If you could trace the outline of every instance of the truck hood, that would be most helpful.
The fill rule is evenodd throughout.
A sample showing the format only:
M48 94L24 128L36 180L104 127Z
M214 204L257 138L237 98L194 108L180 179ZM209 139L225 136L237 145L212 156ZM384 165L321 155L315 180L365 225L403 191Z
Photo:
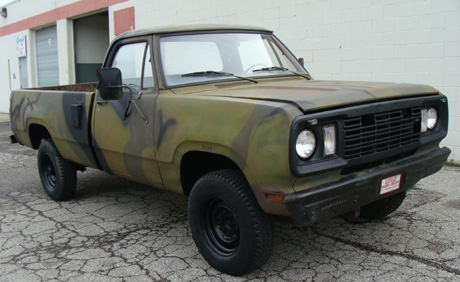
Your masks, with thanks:
M416 96L437 94L440 92L427 85L395 83L371 82L347 81L329 81L290 79L285 79L249 85L245 83L232 84L216 84L205 87L195 88L193 92L187 93L193 95L208 96L229 97L261 100L283 102L295 105L305 113L319 110L327 108L336 108L346 106L366 103L383 100Z

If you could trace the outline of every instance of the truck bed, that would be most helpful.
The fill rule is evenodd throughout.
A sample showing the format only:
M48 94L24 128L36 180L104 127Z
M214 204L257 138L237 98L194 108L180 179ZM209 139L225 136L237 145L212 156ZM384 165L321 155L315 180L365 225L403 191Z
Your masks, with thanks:
M91 121L93 102L95 94L96 83L88 83L86 84L80 84L60 86L46 87L34 89L23 89L11 91L11 106L10 110L11 120L11 128L19 143L37 149L42 139L51 137L64 158L82 166L99 168L92 148L91 129Z

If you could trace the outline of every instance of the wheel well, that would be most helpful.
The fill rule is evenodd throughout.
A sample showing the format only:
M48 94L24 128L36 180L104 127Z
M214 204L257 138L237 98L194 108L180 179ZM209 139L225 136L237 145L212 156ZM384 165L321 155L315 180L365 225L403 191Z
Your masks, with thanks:
M195 183L199 178L207 173L218 170L225 169L239 169L237 165L233 161L228 158L221 155L214 154L205 152L193 151L185 154L182 159L180 168L182 188L185 195L189 195Z
M44 126L36 124L33 124L29 126L29 137L33 148L36 149L40 146L41 140L51 138L51 137L48 131Z

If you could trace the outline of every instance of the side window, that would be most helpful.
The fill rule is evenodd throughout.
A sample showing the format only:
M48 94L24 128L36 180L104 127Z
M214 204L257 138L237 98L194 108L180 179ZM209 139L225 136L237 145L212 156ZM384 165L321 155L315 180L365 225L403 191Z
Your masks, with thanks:
M150 54L147 42L140 42L138 43L134 43L121 46L118 50L112 62L111 66L120 69L122 74L123 83L128 85L136 90L152 88L154 83L150 59Z

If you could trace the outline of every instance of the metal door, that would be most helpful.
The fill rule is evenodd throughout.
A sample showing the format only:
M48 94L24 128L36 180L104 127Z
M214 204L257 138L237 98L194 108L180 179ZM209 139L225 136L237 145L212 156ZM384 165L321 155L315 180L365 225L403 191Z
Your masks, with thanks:
M27 63L27 59L26 57L23 57L19 58L20 76L20 80L21 88L28 88L28 82Z
M93 134L95 151L102 167L105 171L131 179L158 187L163 187L155 156L154 135L154 123L153 118L156 99L159 91L155 85L151 62L152 51L150 37L139 38L123 40L111 48L117 52L110 52L105 67L118 67L122 73L123 83L130 86L134 93L130 102L131 93L128 89L124 89L123 96L120 100L103 100L98 92L97 100L93 117Z
M58 57L57 34L56 26L52 26L36 31L36 51L37 63L38 85L39 87L48 86L59 85L59 76Z

